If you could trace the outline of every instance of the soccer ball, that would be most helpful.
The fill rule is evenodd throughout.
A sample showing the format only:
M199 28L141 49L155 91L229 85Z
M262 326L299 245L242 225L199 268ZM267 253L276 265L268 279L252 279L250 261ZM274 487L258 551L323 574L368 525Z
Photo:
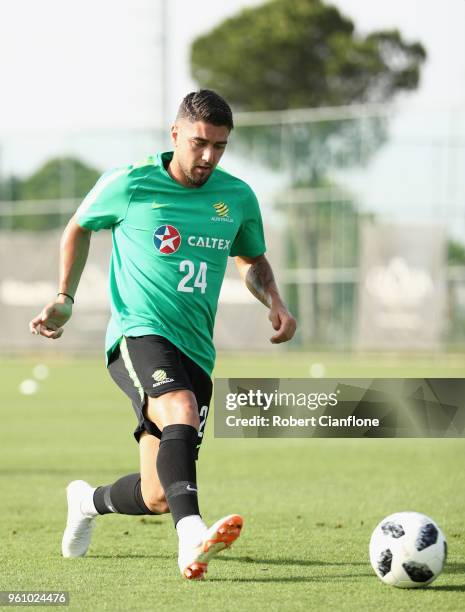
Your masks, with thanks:
M379 523L372 534L369 547L370 561L375 572L380 579L387 584L402 588L412 588L426 586L435 580L442 571L447 555L447 545L443 534L435 522L427 516L416 512L400 512L388 516Z

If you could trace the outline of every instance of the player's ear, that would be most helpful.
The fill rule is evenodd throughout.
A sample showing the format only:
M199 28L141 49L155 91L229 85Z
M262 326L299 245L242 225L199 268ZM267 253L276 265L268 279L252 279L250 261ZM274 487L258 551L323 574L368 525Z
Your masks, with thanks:
M172 143L175 148L177 146L178 130L178 126L175 124L174 123L171 127L171 133L170 131L171 139Z

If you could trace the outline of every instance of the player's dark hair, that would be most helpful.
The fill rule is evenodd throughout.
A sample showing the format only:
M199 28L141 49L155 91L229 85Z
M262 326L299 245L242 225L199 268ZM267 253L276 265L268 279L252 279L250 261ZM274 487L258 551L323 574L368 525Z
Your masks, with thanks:
M198 91L189 93L182 101L177 114L177 119L185 118L192 122L201 121L217 126L225 126L232 130L234 126L232 112L230 107L224 99L213 90L203 89Z

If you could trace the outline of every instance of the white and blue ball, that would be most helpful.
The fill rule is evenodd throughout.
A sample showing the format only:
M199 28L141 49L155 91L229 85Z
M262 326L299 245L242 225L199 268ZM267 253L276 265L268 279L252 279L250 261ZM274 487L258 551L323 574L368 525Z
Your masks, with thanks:
M426 586L435 580L442 571L447 557L447 545L444 535L436 523L426 515L415 512L400 512L388 516L379 523L372 534L369 547L370 561L375 573L384 583L401 588L414 588Z

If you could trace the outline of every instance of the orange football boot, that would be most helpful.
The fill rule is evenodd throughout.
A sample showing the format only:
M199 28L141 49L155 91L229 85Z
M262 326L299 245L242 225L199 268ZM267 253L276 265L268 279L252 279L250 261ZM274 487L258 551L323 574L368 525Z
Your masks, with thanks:
M243 525L243 521L242 517L236 514L232 514L221 519L208 529L200 545L193 550L193 559L185 565L180 563L182 576L191 580L199 580L204 579L207 569L208 564L214 556L223 550L230 547L235 540L239 537Z

